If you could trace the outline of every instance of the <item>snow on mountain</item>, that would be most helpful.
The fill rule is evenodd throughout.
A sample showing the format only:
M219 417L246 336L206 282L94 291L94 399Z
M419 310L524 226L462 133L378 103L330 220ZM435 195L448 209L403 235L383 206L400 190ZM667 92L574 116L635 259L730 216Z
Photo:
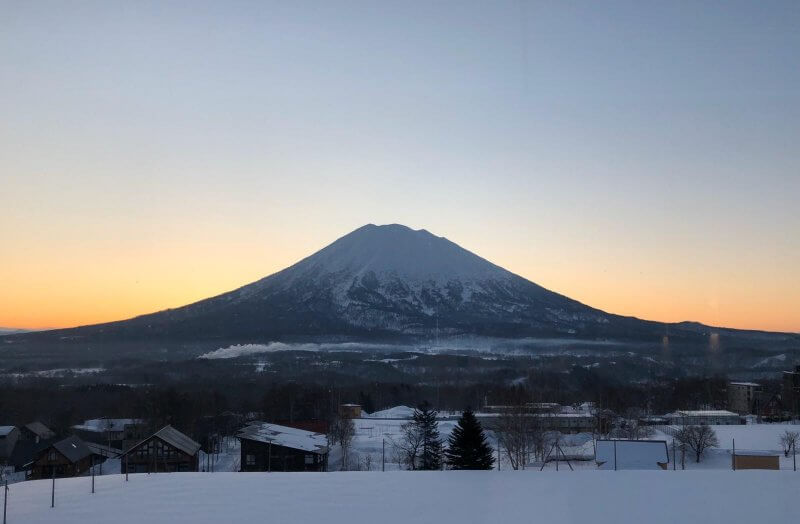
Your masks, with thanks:
M786 353L777 355L765 358L759 361L752 366L753 368L768 367L773 367L781 365L785 362L787 358Z

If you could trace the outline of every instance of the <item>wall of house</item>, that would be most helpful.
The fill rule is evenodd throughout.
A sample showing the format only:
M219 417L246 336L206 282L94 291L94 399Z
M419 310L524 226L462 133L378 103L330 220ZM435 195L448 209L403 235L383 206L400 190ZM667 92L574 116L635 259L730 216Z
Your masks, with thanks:
M270 444L241 438L241 471L254 471L259 472L274 471L325 471L327 467L327 456L275 445L271 445L271 458L270 456Z
M198 471L198 455L189 455L154 436L131 448L126 454L121 457L121 473L145 473Z

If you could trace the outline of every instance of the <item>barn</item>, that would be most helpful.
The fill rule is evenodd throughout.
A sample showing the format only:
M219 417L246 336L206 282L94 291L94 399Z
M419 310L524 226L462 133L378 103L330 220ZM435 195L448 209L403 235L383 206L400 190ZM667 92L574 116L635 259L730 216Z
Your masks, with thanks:
M189 472L198 470L198 453L201 446L185 434L169 425L126 450L121 457L121 473Z
M259 471L263 472L274 471L327 471L328 452L327 439L325 435L291 427L261 422L254 422L240 430L237 435L241 442L241 471Z

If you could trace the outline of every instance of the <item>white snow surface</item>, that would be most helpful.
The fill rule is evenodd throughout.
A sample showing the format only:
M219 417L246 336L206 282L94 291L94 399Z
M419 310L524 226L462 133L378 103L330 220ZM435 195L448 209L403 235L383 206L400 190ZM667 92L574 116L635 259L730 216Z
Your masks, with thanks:
M617 470L656 470L661 469L658 463L669 463L666 441L640 440L636 441L616 440L597 440L596 445L596 454L595 461L600 469L607 470L614 470L616 465Z
M597 524L700 522L706 524L748 522L791 522L796 514L796 494L800 489L800 475L792 472L758 471L569 471L565 468L560 471L454 472L236 473L131 474L128 483L121 474L96 478L96 494L91 494L89 477L56 480L56 508L50 508L50 479L10 485L8 516L10 524L83 524L113 522L117 524L160 523L194 524L232 522L368 524L540 522L550 524L573 524L589 522Z

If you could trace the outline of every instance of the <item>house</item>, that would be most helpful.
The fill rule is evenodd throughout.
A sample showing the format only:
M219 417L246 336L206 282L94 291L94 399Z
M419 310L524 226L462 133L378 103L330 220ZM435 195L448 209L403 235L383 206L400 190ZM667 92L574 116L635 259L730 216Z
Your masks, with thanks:
M121 456L121 473L187 472L198 470L198 453L201 446L185 434L168 425L126 450Z
M0 426L0 464L6 463L11 455L20 435L19 429L14 426Z
M725 410L683 410L665 415L670 425L739 425L744 423L744 419L736 413Z
M599 469L606 470L660 470L667 469L669 458L666 440L597 440L595 444L595 461Z
M350 419L360 418L362 413L362 409L361 405L357 404L348 403L346 404L340 404L339 409L339 415L341 418Z
M261 422L254 422L240 430L237 435L241 443L241 471L327 471L328 453L327 438L324 434L294 428Z
M54 438L57 435L53 431L41 422L35 421L25 425L20 428L20 439L29 440L38 443L42 441L46 441Z
M779 459L779 455L771 452L751 451L736 451L732 458L734 469L738 470L753 469L780 470Z
M92 465L99 463L106 459L91 449L79 438L74 435L53 443L38 451L31 466L31 479L51 478L54 474L57 478L78 476L89 470Z
M85 441L94 442L123 450L144 439L147 435L146 428L142 420L127 418L89 419L78 425L72 426L73 431Z
M762 388L760 384L752 382L730 382L727 389L728 397L728 409L741 415L752 414L759 414L762 401Z

